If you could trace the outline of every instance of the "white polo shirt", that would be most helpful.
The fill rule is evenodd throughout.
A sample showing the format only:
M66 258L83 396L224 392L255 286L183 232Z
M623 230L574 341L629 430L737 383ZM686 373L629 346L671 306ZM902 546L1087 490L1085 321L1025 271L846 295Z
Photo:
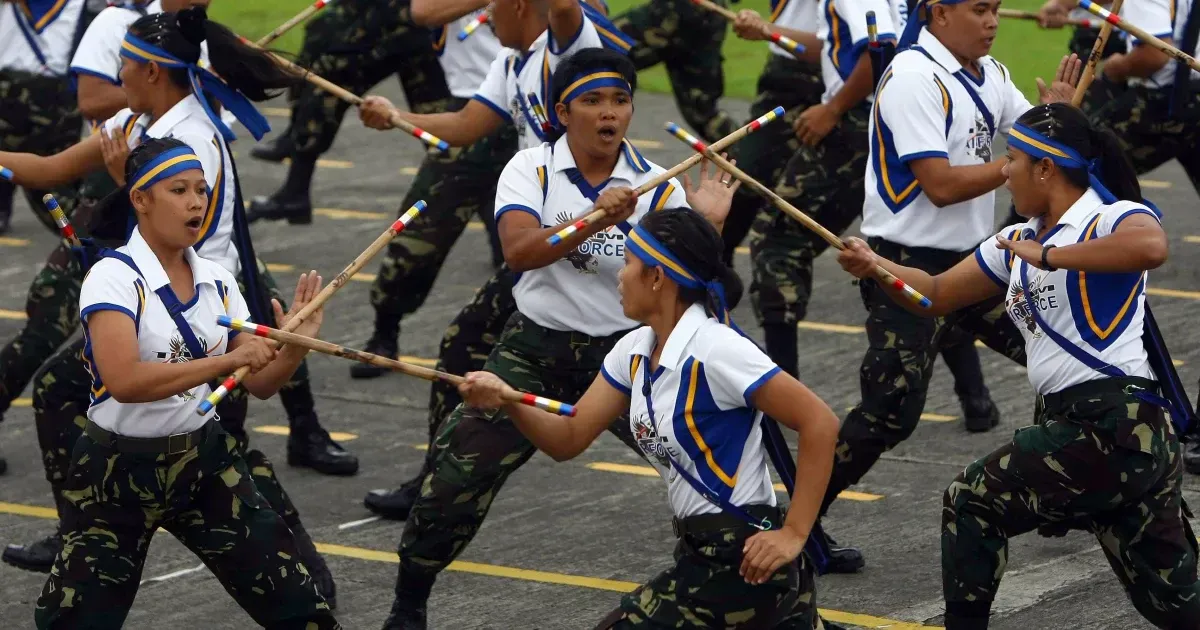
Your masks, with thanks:
M819 0L819 15L817 37L823 41L821 60L822 74L825 86L822 102L827 103L849 77L861 56L866 50L868 39L866 16L867 11L875 11L879 40L896 39L903 30L904 24L897 4L903 4L906 0Z
M121 403L111 397L94 363L88 320L92 313L108 310L124 313L133 320L137 334L139 360L143 362L180 363L194 359L174 321L155 291L171 282L158 260L136 228L128 243L116 251L127 256L138 270L115 258L105 258L93 266L83 282L80 297L80 315L86 338L84 356L93 379L88 417L100 427L120 435L135 437L159 437L196 430L214 416L214 411L202 417L195 412L198 403L212 391L204 384L163 400L146 403ZM195 279L196 296L185 304L184 317L208 356L225 354L229 341L238 333L216 325L220 314L249 321L250 313L232 274L218 264L200 257L190 248L184 252Z
M107 134L117 128L123 129L131 149L138 144L143 136L154 138L175 138L189 145L198 156L204 168L205 178L210 188L209 203L202 226L202 234L193 247L201 257L214 261L233 274L237 274L240 268L237 249L232 239L234 210L236 193L230 154L222 136L205 112L194 93L182 100L150 126L150 115L136 115L129 109L125 109L103 124Z
M493 61L483 82L478 87L472 99L485 104L505 120L516 125L521 149L537 147L546 140L527 97L529 93L534 92L543 107L548 113L554 105L547 102L553 73L562 59L584 49L602 47L601 35L596 26L584 12L580 30L571 40L568 46L559 48L549 29L534 42L530 51L524 54L508 49L503 50Z
M0 2L0 70L20 71L46 76L65 76L85 6L85 0L27 0L24 4L17 2ZM25 6L29 7L31 14L25 11Z
M870 160L866 174L862 234L913 247L926 247L952 251L969 251L994 232L994 192L939 209L928 199L908 164L913 160L931 157L947 157L951 166L979 165L993 161L992 143L998 133L1008 133L1016 119L1031 107L1003 65L988 55L977 62L983 73L982 81L965 72L952 54L926 29L922 29L916 47L898 53L880 80L869 126Z
M1122 5L1120 16L1127 21L1140 27L1151 35L1160 38L1173 38L1173 46L1180 47L1183 41L1187 19L1193 7L1193 0L1139 0ZM1129 82L1134 85L1142 84L1155 88L1162 88L1173 85L1177 61L1173 58L1169 58L1165 65L1148 78L1131 78ZM1127 50L1132 51L1134 47L1144 45L1135 37L1128 37L1127 42ZM1186 52L1195 58L1200 53L1200 42L1195 49ZM1189 75L1192 80L1200 79L1200 74L1193 70Z
M996 247L995 235L976 248L975 259L988 277L1006 290L1005 309L1025 338L1030 382L1040 395L1054 393L1078 384L1107 377L1073 357L1040 329L1028 309L1022 288L1021 267L1026 267L1029 291L1040 316L1051 328L1075 346L1132 376L1154 379L1142 338L1147 273L1088 273L1062 269L1052 272L1030 267L1010 252ZM1112 233L1124 218L1137 214L1156 215L1144 205L1124 200L1107 206L1094 191L1089 189L1065 214L1042 242L1060 247L1104 237ZM1026 223L1007 227L999 233L1009 239L1032 238L1042 224L1039 217Z
M657 341L649 325L626 334L605 358L600 373L614 387L630 397L630 420L633 436L648 459L668 483L668 500L677 518L718 512L722 510L697 492L673 467L667 455L710 489L734 505L776 505L761 429L762 413L752 408L752 394L781 370L754 343L706 315L703 305L693 304L671 331L661 354L658 368L651 376L651 398L655 417L650 418L644 387L650 357Z
M464 41L458 41L458 34L469 24L476 21L479 15L485 13L486 9L478 9L448 24L443 25L434 45L450 91L453 96L468 99L474 96L487 77L491 65L505 50L490 27L486 25L480 26Z
M138 10L132 6L111 6L100 12L88 27L70 63L70 72L73 76L86 75L95 76L116 85L121 85L119 73L122 66L121 47L129 26L145 15L155 14L162 11L161 0L155 0Z
M816 33L820 27L819 0L771 0L770 5L771 12L768 17L770 22L775 25L795 30ZM773 54L795 59L794 55L786 49L771 42L769 49Z
M576 331L593 336L605 336L636 327L638 323L624 316L617 288L617 275L624 264L625 234L618 225L591 236L567 256L545 267L519 274L513 290L515 301L521 313L543 327L561 331ZM535 216L543 227L551 227L579 219L591 211L594 200L608 187L638 187L666 170L646 160L627 140L610 178L595 189L580 175L564 134L554 145L546 144L518 152L507 165L498 182L494 214L498 222L507 212L520 211ZM634 224L649 211L675 207L688 207L684 188L673 178L653 191L638 198L636 211L627 223Z

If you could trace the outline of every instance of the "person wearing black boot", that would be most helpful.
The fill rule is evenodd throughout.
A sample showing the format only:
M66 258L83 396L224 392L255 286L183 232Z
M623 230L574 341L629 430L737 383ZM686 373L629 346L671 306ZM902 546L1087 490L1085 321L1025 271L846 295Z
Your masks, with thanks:
M449 104L451 96L434 48L430 29L413 23L409 0L342 0L331 6L308 25L297 63L356 94L363 94L391 75L398 74L410 107L414 111L426 113L444 111ZM287 220L289 224L304 225L312 223L311 185L318 157L331 148L349 104L304 82L291 91L292 111L288 129L270 144L252 149L251 156L269 161L290 160L285 182L274 194L253 199L247 214L250 223L260 220Z
M7 233L11 227L11 219L13 203L15 192L15 186L6 180L0 178L0 235Z

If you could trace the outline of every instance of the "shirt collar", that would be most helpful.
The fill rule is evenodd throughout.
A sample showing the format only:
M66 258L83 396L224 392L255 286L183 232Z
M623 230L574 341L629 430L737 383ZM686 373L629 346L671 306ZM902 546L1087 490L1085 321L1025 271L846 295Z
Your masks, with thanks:
M195 94L190 94L169 110L144 132L147 136L157 138L166 137L172 129L197 113L207 121L207 116Z
M664 346L659 362L660 366L672 370L677 370L687 354L685 350L690 342L696 334L701 325L709 319L703 304L696 303L688 308L672 330Z
M140 233L140 229L135 227L126 245L127 251L151 290L155 291L164 286L169 285L170 281L159 260ZM216 287L216 279L208 268L192 248L185 249L185 257L192 272L196 288L205 283Z
M1089 188L1063 215L1059 221L1060 225L1066 224L1077 228L1083 226L1087 220L1099 206L1104 205L1103 201L1093 189Z
M633 145L627 138L622 140L621 157L617 162L610 177L617 179L622 179L631 183L635 182L637 177L650 171L650 164ZM569 146L565 132L552 146L552 151L554 158L554 173L561 172L578 167Z
M928 29L923 27L918 37L917 43L922 48L939 64L943 66L948 72L953 73L957 72L962 69L962 66L951 52Z

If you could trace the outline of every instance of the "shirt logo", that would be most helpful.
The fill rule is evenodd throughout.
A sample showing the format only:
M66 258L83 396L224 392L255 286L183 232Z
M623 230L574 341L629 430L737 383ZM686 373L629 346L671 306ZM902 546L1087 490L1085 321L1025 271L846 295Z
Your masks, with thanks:
M642 414L632 418L633 436L640 449L650 458L660 466L670 471L670 478L673 479L676 473L670 463L669 455L669 449L666 438L659 435L653 423L647 414Z
M1049 311L1059 307L1055 293L1055 285L1044 283L1048 276L1047 272L1042 272L1029 279L1029 289L1031 300L1027 300L1019 283L1010 286L1008 297L1005 304L1006 309L1015 323L1023 324L1033 338L1040 338L1042 334L1037 325L1034 315L1029 309L1029 303L1032 302L1039 313L1044 313L1043 319L1049 315ZM1013 274L1018 272L1014 269Z
M593 275L598 274L600 258L620 260L624 258L625 245L625 235L613 225L593 235L586 240L564 257L580 274ZM564 210L555 216L556 225L571 222L577 219Z
M969 137L966 144L968 152L984 162L990 162L992 157L992 141L987 123L980 112L977 110L974 124L969 130Z
M170 340L168 346L168 352L156 352L156 358L162 362L167 363L185 363L194 359L189 349L183 339L180 333L176 331ZM198 400L193 390L187 390L176 395L175 397L183 401L191 401ZM206 349L206 354L211 354L220 344L221 340L220 339L211 347Z

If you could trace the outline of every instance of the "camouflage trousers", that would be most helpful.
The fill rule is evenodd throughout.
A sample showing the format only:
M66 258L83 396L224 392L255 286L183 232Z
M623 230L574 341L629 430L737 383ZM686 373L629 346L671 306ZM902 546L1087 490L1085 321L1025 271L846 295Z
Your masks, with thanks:
M802 146L790 159L783 177L774 189L778 194L835 234L841 234L860 216L864 197L864 181L868 156L868 124L871 105L863 103L846 113L838 126L816 147ZM756 219L750 234L750 250L752 269L750 295L759 325L778 324L794 325L804 318L811 292L814 260L830 246L827 242L802 224L772 206L765 206Z
M432 31L412 23L409 0L384 0L380 2L352 0L333 4L309 23L297 63L356 94L364 94L391 75L398 75L411 111L422 113L444 111L451 97L433 46ZM290 95L292 105L290 132L297 156L315 158L331 147L350 104L303 81Z
M242 459L237 441L213 423L203 443L181 454L129 454L101 445L85 434L73 448L70 471L64 486L63 547L38 600L35 615L37 628L121 628L136 596L148 547L157 529L162 526L199 557L256 623L269 628L340 628L301 560L289 528L255 489L248 463Z
M371 302L376 311L376 320L390 330L376 330L394 337L403 318L419 309L427 298L448 255L470 220L477 215L488 225L494 223L494 202L496 187L501 173L517 149L516 131L512 125L505 125L501 130L465 148L455 147L445 154L431 153L426 156L400 207L402 213L419 200L425 200L429 207L390 243L371 291Z
M949 485L943 500L941 546L947 629L982 627L976 621L986 617L1008 562L1008 540L1045 524L1080 520L1096 537L1114 571L1140 613L1159 628L1200 628L1200 586L1197 582L1196 542L1186 518L1181 491L1183 469L1179 441L1161 408L1144 403L1121 390L1127 383L1154 391L1158 384L1142 378L1094 380L1045 397L1037 424L1019 429L1009 443L971 464Z
M841 491L858 482L882 455L909 437L918 425L923 411L934 362L949 333L957 327L971 334L992 349L1022 365L1026 362L1025 341L1003 309L1003 300L1000 296L939 318L928 318L911 313L891 299L874 280L861 280L860 287L867 312L866 330L869 346L860 368L861 402L848 413L839 432L834 467L822 506L822 514ZM905 247L872 237L869 242L873 250L882 257L935 275L947 270L973 253Z
M1152 89L1142 86L1130 87L1113 100L1107 101L1091 117L1094 124L1112 131L1119 139L1123 148L1139 174L1148 172L1173 159L1179 160L1195 189L1200 192L1200 154L1194 150L1200 142L1200 92L1191 95L1177 113L1170 111L1171 89Z
M59 153L78 143L83 129L83 120L77 106L75 93L66 77L49 77L8 70L0 70L0 151L26 153L49 156ZM78 204L78 184L70 184L51 191L24 189L25 196L36 217L55 235L59 232L52 217L44 209L42 198L49 192L54 194L60 206L70 217Z
M801 145L792 128L795 121L804 110L820 103L824 88L819 65L808 64L792 58L771 54L757 83L757 95L751 105L749 117L753 120L778 106L785 107L785 117L747 136L731 147L731 156L736 158L738 167L758 181L771 185L781 181L790 157L800 150ZM744 240L754 220L767 203L762 197L743 186L736 194L722 233L725 244L726 263L731 265L734 251Z
M497 410L485 411L460 405L443 421L431 451L432 471L424 477L420 493L406 521L398 551L400 564L397 593L427 594L436 576L464 550L481 526L492 503L509 476L527 462L537 449L505 414ZM577 401L595 379L605 356L625 333L602 337L545 329L518 312L512 316L482 369L495 373L515 388L562 401ZM609 430L637 452L626 420L617 420Z
M763 585L749 585L739 574L745 540L758 531L743 525L699 534L686 534L679 539L674 552L675 565L654 577L647 583L621 599L620 606L595 629L629 630L641 628L712 628L813 630L822 628L817 614L815 573L804 553L795 562L782 567ZM773 512L772 521L780 522L778 509L762 506L745 506L755 516Z
M508 321L518 311L512 293L515 276L505 265L475 293L472 300L456 316L447 328L441 341L436 369L455 374L481 370L504 331ZM456 387L440 380L432 384L429 406L429 448L422 476L432 469L433 446L440 424L463 402Z
M613 18L613 22L622 32L639 42L628 54L639 71L663 63L666 69L678 107L686 123L708 141L713 142L733 132L738 126L727 113L719 109L718 102L724 91L722 46L727 30L727 23L721 16L697 6L689 0L651 0ZM717 4L727 5L726 0L716 0Z

